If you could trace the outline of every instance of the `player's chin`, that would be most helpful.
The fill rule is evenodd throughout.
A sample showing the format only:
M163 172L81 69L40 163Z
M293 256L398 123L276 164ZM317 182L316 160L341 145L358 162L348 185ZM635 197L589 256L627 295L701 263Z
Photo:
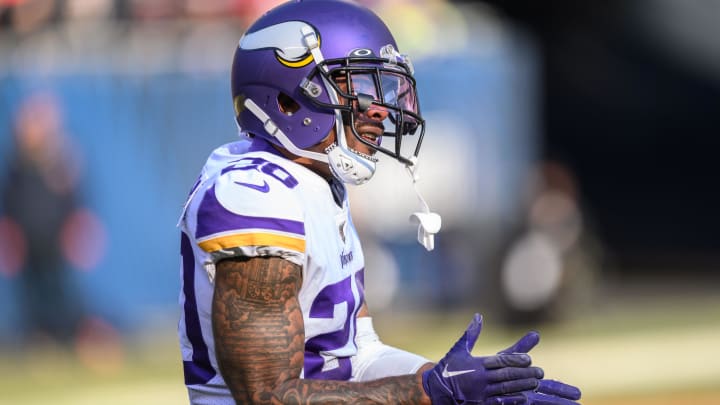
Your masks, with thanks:
M366 147L362 148L359 148L355 151L360 153L360 154L370 158L371 160L376 161L377 161L377 157L375 156L377 152L375 149L374 149Z

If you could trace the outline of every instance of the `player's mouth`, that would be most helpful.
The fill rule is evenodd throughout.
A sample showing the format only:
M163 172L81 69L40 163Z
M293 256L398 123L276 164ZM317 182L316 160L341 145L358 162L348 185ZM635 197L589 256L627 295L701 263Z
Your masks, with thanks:
M369 143L375 145L379 147L382 136L384 132L384 128L382 125L378 125L366 124L356 128L357 133L361 138Z

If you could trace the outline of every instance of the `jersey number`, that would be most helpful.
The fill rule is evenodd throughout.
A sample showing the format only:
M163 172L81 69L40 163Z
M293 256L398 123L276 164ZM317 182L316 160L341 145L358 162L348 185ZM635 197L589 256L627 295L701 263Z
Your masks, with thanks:
M258 157L246 157L233 162L233 165L222 170L221 174L225 174L227 172L237 170L256 170L270 176L291 189L298 185L298 181L284 168L274 163ZM261 191L266 192L270 190L265 182L264 187L255 186L250 188L255 188ZM244 183L239 183L243 185L248 185Z
M304 377L311 379L340 380L349 380L352 374L350 358L346 357L337 358L338 366L331 369L322 371L325 361L320 353L339 349L354 341L356 313L362 304L364 295L363 288L363 269L354 275L360 298L360 303L356 307L356 301L351 288L351 276L333 284L326 286L317 296L310 309L309 318L317 318L332 319L336 321L341 321L341 319L336 319L335 306L345 303L346 310L336 316L343 317L341 329L316 336L308 340L305 345Z

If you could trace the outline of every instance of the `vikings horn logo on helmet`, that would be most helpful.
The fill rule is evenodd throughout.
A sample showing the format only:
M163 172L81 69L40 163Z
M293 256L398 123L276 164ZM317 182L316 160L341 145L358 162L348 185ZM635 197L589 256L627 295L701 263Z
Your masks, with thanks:
M266 48L274 48L276 56L279 62L288 67L299 68L308 65L313 59L310 51L304 41L302 31L305 26L314 32L319 40L319 33L308 24L301 21L288 21L282 23L266 27L257 31L245 34L240 40L239 47L244 50L254 50Z

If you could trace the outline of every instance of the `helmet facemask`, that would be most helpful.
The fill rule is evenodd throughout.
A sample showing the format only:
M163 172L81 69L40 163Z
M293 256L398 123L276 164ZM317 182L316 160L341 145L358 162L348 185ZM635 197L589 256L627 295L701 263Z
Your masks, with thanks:
M356 56L361 50L356 50L350 57L324 60L315 67L303 82L304 93L312 103L321 108L334 110L341 118L341 124L347 125L355 138L372 149L396 159L406 165L412 165L417 157L424 134L424 121L419 112L415 81L412 75L412 66L408 63L396 60L402 57L392 47L388 46L394 53L392 58L374 56L367 50L368 56ZM360 133L359 128L365 125L377 126L382 129L382 134L378 136ZM313 84L322 81L330 97L331 103L321 101L319 95L323 93ZM382 120L366 118L374 111L383 116ZM345 130L336 126L339 138ZM415 142L402 142L412 135ZM378 159L362 154L374 161ZM340 138L338 143L344 142Z

